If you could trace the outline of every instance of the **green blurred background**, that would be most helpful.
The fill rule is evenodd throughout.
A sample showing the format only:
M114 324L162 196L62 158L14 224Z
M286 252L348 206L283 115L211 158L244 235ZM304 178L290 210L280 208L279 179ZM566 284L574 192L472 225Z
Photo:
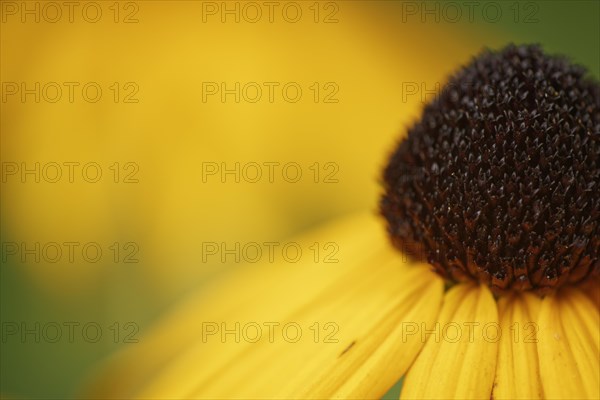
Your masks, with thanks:
M2 97L0 121L2 168L26 163L98 162L104 178L95 184L76 177L72 184L64 177L58 183L23 181L16 175L3 175L1 201L2 264L0 271L2 336L0 359L0 395L22 398L66 398L74 395L98 362L122 346L136 346L124 340L128 333L139 339L156 318L191 290L202 290L203 282L237 264L232 260L202 262L202 242L261 242L282 240L311 226L349 212L376 208L378 174L387 154L420 111L427 93L403 94L406 82L432 89L484 47L498 48L508 43L541 43L549 53L561 53L586 66L595 78L600 77L600 1L477 2L471 16L466 2L401 2L381 1L297 2L303 14L294 24L275 11L273 23L265 13L256 24L230 15L224 24L219 15L203 14L209 2L181 1L98 2L103 14L97 23L87 22L80 12L87 2L78 3L71 23L65 14L55 23L53 10L43 2L3 2L0 42ZM215 176L202 183L202 162L234 163L297 162L305 175L298 183L289 183L277 175L274 182L222 182ZM296 103L284 101L277 91L274 101L221 101L215 96L202 101L203 82L280 82L299 82L304 96ZM33 85L37 82L96 82L103 88L103 98L96 103L86 102L76 93L73 103L63 98L55 103L10 94L13 82ZM99 263L86 262L80 255L70 264L65 255L55 263L12 255L11 243L31 245L35 243L92 242L100 244L104 255ZM82 336L81 328L88 322L103 328L97 343ZM21 339L21 323L32 330L38 322L42 332L38 343L32 333ZM334 182L324 182L327 162L337 166ZM122 182L131 165L138 165L134 183ZM53 322L62 326L62 338L51 344ZM40 12L38 23L34 13L21 16L23 4ZM135 249L137 263L124 263L124 255ZM110 167L117 161L121 173L116 184ZM332 86L339 89L332 103L324 101ZM79 323L70 341L65 323ZM315 184L312 167L316 162L322 175ZM120 251L117 262L110 246L117 241ZM321 89L315 101L311 87L315 81ZM137 87L134 104L123 101ZM118 102L113 101L115 81L119 87ZM398 386L387 395L397 399ZM249 5L239 1L240 11ZM278 2L282 9L290 2Z

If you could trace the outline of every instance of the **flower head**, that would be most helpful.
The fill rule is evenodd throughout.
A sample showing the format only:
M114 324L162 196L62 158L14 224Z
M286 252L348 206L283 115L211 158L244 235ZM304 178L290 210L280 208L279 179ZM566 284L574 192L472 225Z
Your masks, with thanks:
M499 52L485 52L451 78L444 91L424 109L423 116L393 154L384 175L386 192L381 201L381 209L388 222L388 229L396 246L405 249L407 241L421 247L437 272L454 281L474 280L487 284L496 292L533 289L541 293L569 284L575 284L600 273L600 238L598 234L600 209L600 85L585 78L585 70L560 57L548 56L537 46L511 46Z
M425 109L422 120L415 125L393 155L385 172L385 192L380 205L395 247L425 251L430 264L408 261L388 245L382 227L374 217L362 215L334 222L295 241L315 244L334 236L345 257L336 265L317 264L306 260L293 265L268 264L241 268L197 293L134 348L115 357L90 392L95 398L378 399L404 375L401 399L475 399L600 398L600 302L598 221L599 217L600 117L598 84L585 80L583 70L560 58L546 56L536 46L509 47L498 53L486 52L451 79L449 89ZM277 328L291 325L306 333L291 340ZM328 320L329 337L319 336ZM444 291L443 277L453 286ZM506 296L495 297L489 287Z

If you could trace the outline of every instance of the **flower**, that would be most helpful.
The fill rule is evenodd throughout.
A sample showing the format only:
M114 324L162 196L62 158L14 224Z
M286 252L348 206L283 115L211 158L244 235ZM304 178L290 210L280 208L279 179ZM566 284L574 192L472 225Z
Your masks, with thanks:
M337 221L293 241L301 248L327 250L323 243L333 244L333 263L327 263L319 250L295 263L275 262L240 268L193 296L136 347L115 356L88 392L104 398L314 398L379 398L403 375L402 399L600 398L600 299L598 226L600 202L596 194L600 179L598 135L600 126L599 85L585 79L584 71L561 58L545 56L538 46L509 46L498 53L485 52L451 79L449 88L424 109L423 116L393 154L385 171L381 210L393 243L401 252L388 248L380 221L370 215L360 215Z

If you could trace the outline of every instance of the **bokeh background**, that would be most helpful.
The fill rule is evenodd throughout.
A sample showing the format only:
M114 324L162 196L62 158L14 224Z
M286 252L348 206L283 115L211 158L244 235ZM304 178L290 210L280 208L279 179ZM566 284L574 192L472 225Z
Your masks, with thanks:
M287 238L330 219L355 211L376 209L379 173L389 152L450 73L486 47L499 48L509 43L541 43L548 52L565 54L600 78L600 2L594 1L459 2L325 1L276 2L271 14L263 2L141 1L74 2L72 12L60 2L2 1L0 45L2 93L0 118L2 175L1 190L2 258L0 272L2 336L0 359L0 395L21 398L65 398L73 396L99 361L139 338L184 295L202 289L204 283L239 264L233 257L207 256L206 243L284 242ZM239 183L232 172L221 177L221 168L234 169L239 165ZM56 324L62 328L62 337L54 342ZM261 166L262 177L255 179L256 165ZM221 82L230 93L221 98ZM95 342L96 325L103 329ZM94 102L98 86L103 94ZM56 179L57 164L63 176ZM256 86L263 92L257 101Z

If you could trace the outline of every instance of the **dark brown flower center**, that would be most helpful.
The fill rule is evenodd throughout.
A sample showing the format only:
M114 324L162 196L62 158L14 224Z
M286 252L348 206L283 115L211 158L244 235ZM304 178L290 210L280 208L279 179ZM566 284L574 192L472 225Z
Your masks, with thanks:
M563 285L576 283L600 273L600 87L597 82L587 78L585 69L563 58L545 55L538 46L511 46L497 52L486 51L451 78L446 87L424 110L421 120L412 127L392 155L384 173L384 194L380 203L381 212L388 222L388 231L395 246L412 254L423 254L439 274L452 281L473 279L487 284L498 293L508 290L534 290L544 293Z

